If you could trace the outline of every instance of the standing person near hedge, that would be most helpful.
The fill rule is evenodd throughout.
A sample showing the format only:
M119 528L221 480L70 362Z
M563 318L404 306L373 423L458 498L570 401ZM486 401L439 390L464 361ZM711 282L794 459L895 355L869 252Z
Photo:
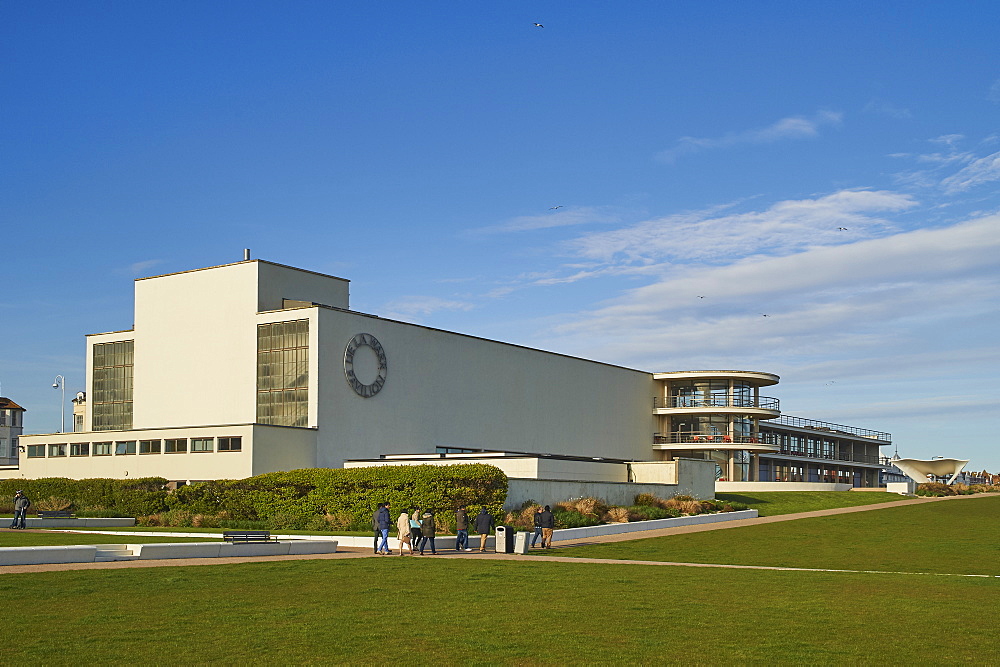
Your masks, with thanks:
M408 513L404 511L399 514L396 524L399 535L399 556L404 555L404 545L409 548L411 555L413 554L413 546L411 540L411 532L410 521Z
M420 554L424 555L425 546L429 540L432 555L436 555L435 539L436 535L435 517L432 510L428 509L421 516L420 528L422 536L420 544Z
M468 534L469 520L465 505L461 505L456 511L456 551L472 551L468 546L469 538Z
M554 517L549 505L545 505L544 509L539 515L539 520L542 531L542 548L551 548L552 544L554 524Z
M14 514L10 529L26 529L26 516L28 508L31 506L31 502L27 497L22 490L17 490L13 498Z
M487 539L491 530L496 526L493 517L487 511L485 507L482 507L480 513L476 516L475 523L476 532L480 535L480 552L485 552Z
M544 510L541 506L537 506L533 518L534 532L531 540L530 547L534 548L537 540L542 538L541 516ZM544 545L544 539L543 541L543 547Z
M377 549L377 553L389 555L391 552L388 545L388 536L389 530L392 524L390 513L390 502L379 504L380 509L376 514L377 525L381 539Z
M379 515L384 506L384 503L379 503L372 516L371 524L374 534L373 552L377 554L379 551L379 541L381 536L381 532L379 528Z
M422 538L421 528L419 517L421 513L421 508L418 507L414 510L409 518L411 554L417 555L415 549L419 548L419 544Z

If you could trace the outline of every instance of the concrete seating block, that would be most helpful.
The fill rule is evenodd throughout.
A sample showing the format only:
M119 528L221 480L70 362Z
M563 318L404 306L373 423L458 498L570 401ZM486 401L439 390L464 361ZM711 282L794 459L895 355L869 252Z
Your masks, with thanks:
M289 547L288 554L292 555L333 553L337 553L338 542L329 540L299 540L287 543Z
M20 565L94 562L96 556L97 548L93 546L46 546L44 547L12 547L0 548L0 565Z
M153 559L192 558L219 558L221 543L205 542L203 543L161 543L131 544L127 547L142 560Z
M220 546L219 557L225 557L271 556L280 555L288 555L289 544L287 542L252 542L248 543L226 543Z

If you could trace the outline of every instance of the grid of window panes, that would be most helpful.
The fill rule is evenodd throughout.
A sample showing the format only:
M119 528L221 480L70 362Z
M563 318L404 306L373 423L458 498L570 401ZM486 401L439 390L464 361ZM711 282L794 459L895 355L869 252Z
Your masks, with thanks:
M92 422L92 431L120 430L127 430L132 428L133 368L133 341L129 340L94 345L93 353Z
M258 325L257 384L257 422L263 424L308 427L308 347L309 337L308 320L291 321Z

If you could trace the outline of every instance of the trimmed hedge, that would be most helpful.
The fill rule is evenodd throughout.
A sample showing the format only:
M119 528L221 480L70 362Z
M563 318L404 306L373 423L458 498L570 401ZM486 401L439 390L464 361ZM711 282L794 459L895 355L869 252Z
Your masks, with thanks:
M65 478L17 479L0 480L0 507L12 506L12 499L17 490L23 490L33 505L30 511L37 511L37 503L51 497L62 498L72 501L72 511L83 513L99 513L130 517L151 514L165 510L168 493L165 489L166 478L115 479L99 478L78 480Z
M507 477L499 468L485 464L459 464L455 465L386 466L346 469L313 468L263 474L242 480L221 480L201 482L182 487L167 497L168 510L180 510L194 514L222 515L234 521L264 521L267 525L294 528L313 527L318 517L331 516L340 517L340 523L353 529L370 529L372 513L379 502L391 502L393 522L400 512L412 507L429 508L442 515L465 504L471 516L484 506L496 518L500 518L507 491Z

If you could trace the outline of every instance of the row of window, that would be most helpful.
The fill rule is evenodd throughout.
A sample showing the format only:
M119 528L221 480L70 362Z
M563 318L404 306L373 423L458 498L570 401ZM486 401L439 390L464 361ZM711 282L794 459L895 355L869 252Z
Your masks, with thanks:
M110 456L161 454L220 452L238 452L242 450L242 437L193 438L116 441L85 443L65 443L42 445L28 445L26 454L28 458L47 458L63 457Z

